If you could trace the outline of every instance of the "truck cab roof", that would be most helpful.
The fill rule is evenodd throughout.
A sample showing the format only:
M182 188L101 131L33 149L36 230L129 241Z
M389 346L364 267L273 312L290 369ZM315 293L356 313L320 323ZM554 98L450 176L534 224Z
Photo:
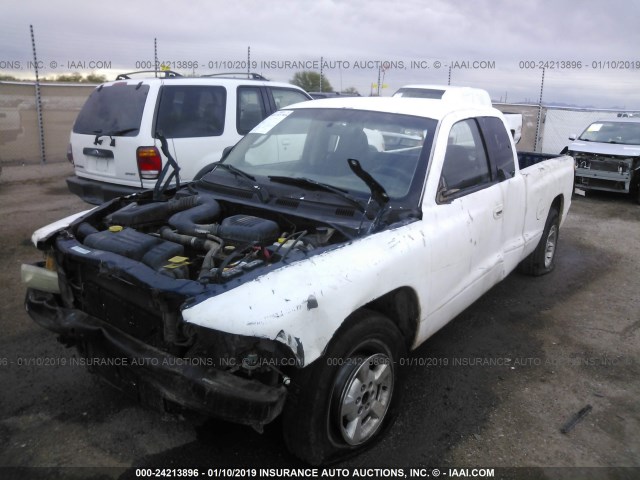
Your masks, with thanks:
M501 117L501 112L489 105L460 101L452 101L444 99L438 99L399 97L350 97L319 99L312 102L302 102L285 108L348 108L402 114L423 117L439 120L452 113L465 110L470 110L477 114Z
M393 97L403 97L433 99L438 99L443 101L459 103L470 103L489 107L492 105L490 97L487 91L482 89L477 88L457 86L429 85L414 84L404 86L394 93Z

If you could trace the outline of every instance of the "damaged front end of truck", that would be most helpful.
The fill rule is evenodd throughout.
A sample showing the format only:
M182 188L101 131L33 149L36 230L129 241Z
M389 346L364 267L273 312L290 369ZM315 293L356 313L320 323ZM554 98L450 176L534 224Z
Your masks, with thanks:
M284 234L275 221L250 215L233 214L221 219L221 205L209 195L192 195L185 192L168 201L154 202L143 194L134 198L114 201L75 220L67 227L43 238L33 237L38 247L46 252L46 261L37 266L23 266L23 276L28 287L26 307L31 317L42 326L57 333L66 346L76 346L80 354L92 360L92 368L116 386L137 396L144 403L170 411L172 404L240 423L260 425L270 422L282 409L288 377L284 371L303 365L302 351L292 350L286 338L264 338L226 333L185 322L181 312L188 304L220 295L275 268L289 257L308 256L313 249L330 244L324 240L332 233L320 227L306 238Z
M56 333L63 344L76 347L93 371L147 405L166 411L188 410L260 429L282 412L292 376L322 356L330 339L349 314L379 296L380 282L361 288L372 275L371 259L377 263L380 277L394 266L388 245L395 245L391 229L416 222L422 216L418 205L430 149L422 149L422 131L432 135L434 121L408 117L400 133L388 133L387 148L376 154L406 162L415 174L399 178L395 170L373 176L358 161L371 151L344 147L354 134L345 122L336 123L333 117L397 121L395 116L354 111L302 111L290 134L276 138L289 155L292 148L344 148L333 165L305 164L305 158L316 159L324 155L316 152L304 158L278 163L269 155L284 155L269 143L286 120L296 116L290 111L247 136L231 153L200 180L183 186L165 174L176 164L170 158L154 190L116 199L92 210L61 220L34 233L33 242L46 256L39 265L23 265L23 281L27 284L26 310L38 324ZM306 138L299 135L300 122L313 121L327 128L309 128ZM327 181L336 172L335 185ZM368 138L360 129L365 147Z
M272 332L263 331L258 324L247 335L225 332L184 320L184 311L207 300L214 300L241 285L257 281L268 274L337 247L351 238L347 227L339 229L320 221L287 215L278 210L258 209L250 205L224 200L224 196L190 187L166 194L159 202L151 191L115 200L74 219L62 228L46 228L35 233L33 241L47 256L40 265L23 265L23 279L28 287L26 308L31 317L42 326L58 334L62 344L76 347L81 355L91 360L92 369L116 386L136 396L145 404L166 410L182 407L227 420L259 427L273 420L282 411L290 370L305 366L304 350L299 340L278 327ZM229 307L217 312L213 302L204 319L230 314ZM298 309L310 310L318 306L314 296L310 294ZM256 298L270 292L267 284L253 291ZM242 187L232 195L244 196Z

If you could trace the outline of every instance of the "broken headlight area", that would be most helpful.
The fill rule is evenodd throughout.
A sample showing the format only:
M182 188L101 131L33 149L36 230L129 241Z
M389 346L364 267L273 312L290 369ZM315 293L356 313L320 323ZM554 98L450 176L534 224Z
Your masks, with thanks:
M172 412L187 410L230 421L251 425L257 428L272 421L282 410L286 395L285 382L274 373L252 376L213 366L216 358L232 357L218 353L205 356L201 350L195 349L189 354L189 347L182 347L182 354L168 352L157 348L142 340L137 339L111 324L79 310L62 306L60 295L29 288L25 304L28 314L40 325L58 334L59 340L67 346L75 346L80 354L78 362L110 383L144 404L157 409ZM198 344L197 329L190 332L194 335L194 346ZM260 348L253 342L249 341L245 348ZM225 343L220 341L217 348Z
M574 157L576 168L586 170L593 170L616 173L623 175L628 175L632 167L633 159L629 157L604 155L590 153L572 152L568 152Z
M283 378L282 367L297 366L291 350L284 344L274 340L230 334L213 330L183 321L180 311L186 299L202 293L205 286L193 281L172 279L157 272L152 272L146 277L138 272L138 277L127 276L127 272L140 266L130 259L100 255L101 261L97 262L90 259L64 254L77 246L76 240L62 238L57 241L59 263L63 267L58 269L60 292L58 296L61 306L83 312L152 347L194 364L228 371L249 377L263 376L271 382L273 377Z
M284 344L274 340L226 333L187 323L177 318L175 327L179 341L172 344L162 339L162 333L148 335L155 330L143 321L139 322L136 331L127 330L121 325L80 310L63 306L60 295L29 289L27 295L27 310L36 321L44 327L57 333L59 341L67 347L76 347L86 366L92 371L100 373L98 367L114 365L136 369L141 367L182 368L195 367L205 375L224 372L239 378L258 381L264 385L276 387L288 384L291 371L300 366L294 355Z
M185 361L226 371L245 378L256 379L267 385L288 385L292 369L299 368L300 363L285 345L273 340L226 333L209 329L195 325L187 324L186 328L191 333L193 340L193 346L186 351L183 357Z

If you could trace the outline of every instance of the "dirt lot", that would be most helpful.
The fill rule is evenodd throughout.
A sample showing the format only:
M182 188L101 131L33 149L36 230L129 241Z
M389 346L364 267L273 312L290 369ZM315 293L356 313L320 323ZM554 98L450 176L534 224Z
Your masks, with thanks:
M404 392L404 410L387 436L373 448L334 468L400 467L404 468L523 467L640 467L640 207L621 196L597 194L576 198L562 232L557 268L551 275L535 279L514 273L422 346L412 355ZM0 470L0 477L22 474L44 478L57 473L63 478L135 478L133 467L299 467L303 465L285 451L278 424L269 426L261 436L249 428L211 421L199 425L146 410L90 375L80 366L61 365L60 359L71 359L76 354L55 341L54 335L37 326L24 312L19 264L40 259L30 242L32 230L88 206L67 192L63 176L72 172L67 164L54 164L43 167L5 167L0 182L0 256L2 260L0 302L0 467L113 467L99 472L78 469L52 470ZM640 468L631 469L547 470L507 470L503 476L537 478L577 478L640 478ZM561 427L588 404L593 408L568 434L560 433ZM34 366L35 358L49 363Z

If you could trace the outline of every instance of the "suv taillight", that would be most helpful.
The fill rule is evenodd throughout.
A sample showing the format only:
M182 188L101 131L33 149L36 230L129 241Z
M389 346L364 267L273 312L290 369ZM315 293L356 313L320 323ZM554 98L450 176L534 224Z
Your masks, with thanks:
M136 153L137 162L140 176L141 179L157 179L162 168L162 161L159 150L155 147L138 147Z
M67 152L66 156L69 162L73 165L74 163L72 147L71 142L68 146Z

